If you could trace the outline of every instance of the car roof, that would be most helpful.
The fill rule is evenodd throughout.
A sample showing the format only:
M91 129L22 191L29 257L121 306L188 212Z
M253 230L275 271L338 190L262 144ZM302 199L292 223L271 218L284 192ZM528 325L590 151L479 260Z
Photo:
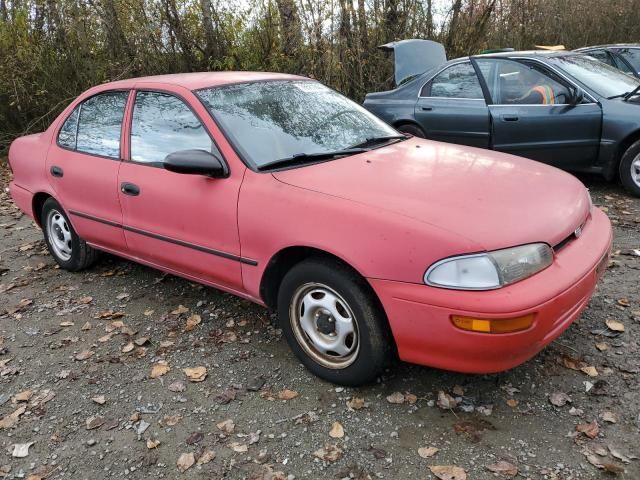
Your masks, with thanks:
M295 75L278 73L264 72L225 71L223 72L200 72L169 74L132 78L124 80L120 80L101 85L111 88L132 88L139 83L149 83L168 84L183 87L192 90L211 87L221 86L231 84L275 80L309 80L308 78Z
M608 44L589 46L576 49L575 51L583 51L595 49L610 48L640 48L640 43L619 43L615 44Z
M520 57L524 56L531 57L536 57L538 56L547 58L552 57L559 57L564 56L572 52L565 50L540 50L527 50L519 51L501 52L482 54L475 55L472 57L502 57L506 58L513 57Z

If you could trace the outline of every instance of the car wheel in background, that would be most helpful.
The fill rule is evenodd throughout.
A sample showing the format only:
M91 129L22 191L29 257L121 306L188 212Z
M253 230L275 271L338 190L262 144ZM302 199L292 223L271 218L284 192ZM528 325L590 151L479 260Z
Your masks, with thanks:
M279 323L292 350L304 365L317 376L334 383L353 386L371 382L380 374L393 348L392 340L385 315L365 280L347 267L335 261L323 259L310 259L297 264L285 275L278 293L278 315Z
M626 189L635 196L640 197L640 141L637 141L631 145L623 155L620 163L619 172L620 177L623 184Z
M418 126L414 124L403 124L399 126L398 125L397 130L403 133L407 133L420 138L426 138L425 132Z
M40 215L40 221L43 229L45 241L50 253L61 268L70 271L79 271L85 269L95 262L98 252L80 239L74 230L65 212L56 200L49 198L44 203Z

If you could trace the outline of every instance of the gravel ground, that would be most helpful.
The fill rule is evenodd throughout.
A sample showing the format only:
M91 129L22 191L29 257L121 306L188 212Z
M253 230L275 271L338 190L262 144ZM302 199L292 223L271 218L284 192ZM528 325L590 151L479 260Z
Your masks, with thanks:
M625 194L620 187L592 178L582 178L592 190L595 204L604 207L615 226L615 252L609 268L587 311L568 331L535 358L518 368L496 375L462 375L397 362L375 385L357 389L337 388L310 375L294 358L267 310L220 292L106 254L90 271L74 274L59 270L47 254L40 230L14 207L5 189L9 173L3 168L0 198L0 477L38 479L167 478L296 479L440 478L447 480L503 478L575 480L611 477L640 480L640 293L640 226L640 201Z

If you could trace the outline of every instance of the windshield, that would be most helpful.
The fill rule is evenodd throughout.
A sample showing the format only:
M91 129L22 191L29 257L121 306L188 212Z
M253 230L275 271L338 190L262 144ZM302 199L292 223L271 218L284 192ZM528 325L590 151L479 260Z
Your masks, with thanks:
M582 55L570 55L566 56L556 57L553 60L557 66L599 95L606 97L610 97L623 94L632 91L640 84L639 80L624 73L617 69L595 59L591 57Z
M360 106L318 82L306 80L294 81L272 81L238 84L204 89L196 92L213 116L242 155L257 168L276 160L303 154L318 154L345 149L375 137L398 135L396 131Z

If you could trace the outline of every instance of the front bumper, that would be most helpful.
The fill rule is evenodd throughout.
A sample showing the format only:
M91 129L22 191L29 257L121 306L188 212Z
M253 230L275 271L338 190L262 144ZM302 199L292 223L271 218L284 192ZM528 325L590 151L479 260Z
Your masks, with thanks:
M611 247L612 233L610 222L601 210L594 208L581 237L570 242L555 255L554 263L543 271L525 280L497 290L485 291L458 291L436 288L423 285L373 279L368 279L380 299L387 315L400 357L404 361L455 371L474 373L492 373L506 370L527 361L561 334L581 313L587 305L596 287L597 281L606 268ZM451 322L452 315L497 319L523 316L535 313L534 325L524 331L502 334L477 333L458 329Z

